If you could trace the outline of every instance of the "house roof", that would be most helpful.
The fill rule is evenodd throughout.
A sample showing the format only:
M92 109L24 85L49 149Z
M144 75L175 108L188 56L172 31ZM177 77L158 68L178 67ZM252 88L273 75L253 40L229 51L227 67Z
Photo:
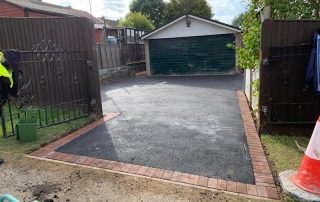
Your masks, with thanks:
M166 28L185 18L187 16L191 18L195 19L208 23L221 27L228 29L235 32L241 32L241 29L237 27L225 23L219 22L219 21L206 18L201 17L191 14L185 14L167 23L142 36L142 39L145 39L152 35L153 35Z
M66 16L85 17L91 19L93 19L96 24L103 24L103 22L101 19L93 17L92 15L85 11L74 9L70 7L66 7L47 3L37 0L5 0L6 2L25 8L36 11L48 12L49 13L61 15Z
M107 19L105 19L106 23L107 24L111 27L117 27L118 23L118 21Z

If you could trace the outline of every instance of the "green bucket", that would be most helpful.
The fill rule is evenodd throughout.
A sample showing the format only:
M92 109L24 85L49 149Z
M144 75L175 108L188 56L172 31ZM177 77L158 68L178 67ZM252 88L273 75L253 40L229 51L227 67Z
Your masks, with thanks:
M39 123L38 119L32 118L28 119L21 119L16 123L17 133L17 139L23 142L30 142L35 141L39 138L37 138L37 133L38 123Z

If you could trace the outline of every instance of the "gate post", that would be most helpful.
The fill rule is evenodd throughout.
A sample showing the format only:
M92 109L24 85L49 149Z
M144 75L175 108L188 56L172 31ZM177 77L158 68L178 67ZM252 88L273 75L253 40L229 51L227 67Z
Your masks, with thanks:
M270 108L269 103L270 101L268 77L268 65L264 64L263 61L267 61L269 60L269 56L268 47L270 46L271 40L271 32L272 24L270 20L266 20L262 23L261 27L261 31L260 52L260 70L259 75L260 79L259 96L259 121L258 125L260 126L259 129L265 129L269 123L269 119L268 115ZM262 110L263 107L266 110Z
M94 34L94 25L92 20L86 19L82 19L85 21L84 24L83 30L85 35L86 47L88 66L89 91L91 99L91 103L93 107L93 111L100 117L104 116L103 115L102 104L101 99L100 88L99 71L97 61L97 59Z

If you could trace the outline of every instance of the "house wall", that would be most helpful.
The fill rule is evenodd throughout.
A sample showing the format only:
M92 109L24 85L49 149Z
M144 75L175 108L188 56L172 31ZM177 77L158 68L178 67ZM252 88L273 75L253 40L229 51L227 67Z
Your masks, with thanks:
M28 13L28 16L25 16L25 13L24 8L17 6L12 5L6 2L0 2L0 16L13 17L56 17L59 15L49 14L43 13L30 10Z
M14 6L11 5L5 2L0 2L0 16L17 17L24 17L24 10L21 8Z
M49 14L40 13L38 12L30 11L29 14L28 18L29 17L57 17L57 16Z
M95 32L95 42L97 43L101 43L101 42L102 38L101 40L102 36L101 38L102 32L102 30L100 29L96 29Z
M9 3L0 1L0 16L10 17L27 17L46 18L55 17L59 17L62 15L49 14L30 10L27 12L25 12L24 8L17 6L15 6ZM95 39L96 43L102 43L104 38L101 30L95 30ZM27 16L26 15L26 13L28 13Z
M191 26L189 27L186 26L186 18L180 20L173 25L169 26L150 36L148 39L172 38L184 37L199 36L213 35L224 34L236 33L237 32L226 28L209 23L193 18L190 17L191 22Z

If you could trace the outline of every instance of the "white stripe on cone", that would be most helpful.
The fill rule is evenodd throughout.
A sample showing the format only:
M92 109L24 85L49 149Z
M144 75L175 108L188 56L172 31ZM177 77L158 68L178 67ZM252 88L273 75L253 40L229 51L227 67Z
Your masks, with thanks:
M318 160L320 161L320 123L318 120L317 122L314 130L310 141L307 149L305 153L307 156L313 159Z

